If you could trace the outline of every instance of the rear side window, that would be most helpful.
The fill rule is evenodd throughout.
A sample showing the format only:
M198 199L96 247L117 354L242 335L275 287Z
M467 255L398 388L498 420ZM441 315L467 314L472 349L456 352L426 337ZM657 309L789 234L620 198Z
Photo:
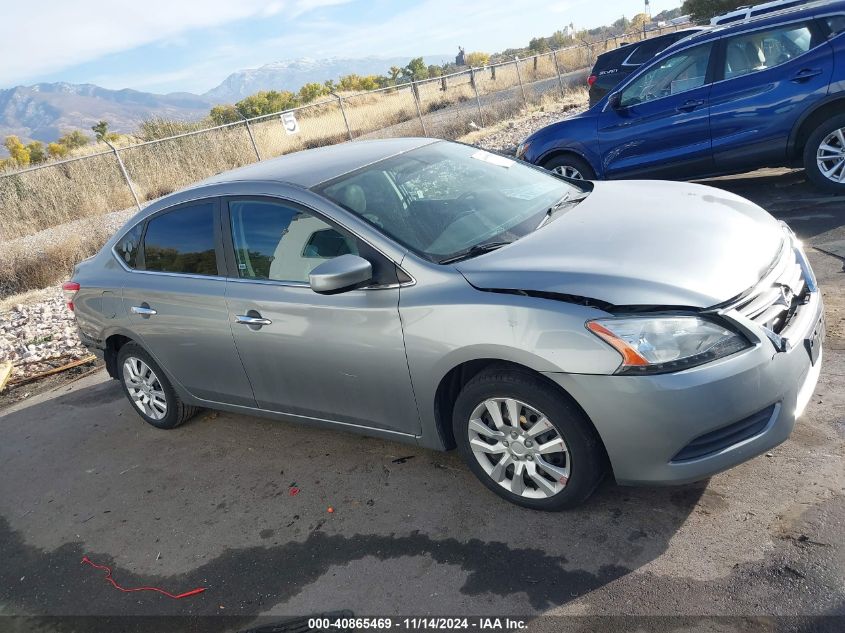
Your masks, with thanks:
M130 268L135 269L138 263L138 257L144 224L141 222L128 231L115 245L114 250L123 262Z
M802 55L810 50L813 44L811 30L807 24L792 24L770 30L747 33L727 40L724 76L728 79L775 67L788 62Z
M195 205L181 207L154 217L148 221L144 241L145 270L154 271L217 276L218 272L214 238L215 207L213 203L203 203Z

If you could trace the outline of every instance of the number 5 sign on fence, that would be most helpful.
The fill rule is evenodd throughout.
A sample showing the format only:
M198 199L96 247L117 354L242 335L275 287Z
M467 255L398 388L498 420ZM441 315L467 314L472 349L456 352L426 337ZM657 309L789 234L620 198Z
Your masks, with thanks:
M286 132L288 135L297 134L300 130L298 122L293 112L285 112L280 117Z

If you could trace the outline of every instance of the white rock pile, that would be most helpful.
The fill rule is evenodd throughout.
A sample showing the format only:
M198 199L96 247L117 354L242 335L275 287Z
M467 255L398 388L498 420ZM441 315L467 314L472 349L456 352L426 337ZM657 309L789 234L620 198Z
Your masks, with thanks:
M67 308L60 290L56 289L45 298L27 305L18 304L9 311L0 314L0 362L12 360L13 366L12 380L31 376L88 355L88 351L80 342L74 317Z

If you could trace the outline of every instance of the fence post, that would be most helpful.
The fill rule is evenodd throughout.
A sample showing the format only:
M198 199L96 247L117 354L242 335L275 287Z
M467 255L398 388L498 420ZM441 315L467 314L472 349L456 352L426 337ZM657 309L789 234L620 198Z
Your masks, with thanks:
M480 119L481 127L485 127L484 117L478 89L477 82L475 76L475 69L470 66L470 73L471 83L474 89L475 96Z
M121 172L131 192L138 210L141 211L141 205L139 199L123 162L116 147L104 138L103 140L111 149L116 158Z
M558 61L556 54L557 50L553 50L552 55L557 75L562 96L566 95L562 79Z
M244 120L246 129L258 161L261 161L262 159L260 154L250 126L249 120L245 118Z
M344 105L343 98L339 95L333 92L329 94L331 94L337 98L339 103L345 126L347 130L349 141L353 140L353 136L349 122L347 116Z
M412 81L411 84L412 89L412 93L414 100L419 119L423 132L423 136L428 136L426 128L421 109L420 102L417 85L416 81Z
M522 79L520 70L519 65L519 58L515 56L514 61L515 65L519 83L525 105L529 104L528 103L527 97Z

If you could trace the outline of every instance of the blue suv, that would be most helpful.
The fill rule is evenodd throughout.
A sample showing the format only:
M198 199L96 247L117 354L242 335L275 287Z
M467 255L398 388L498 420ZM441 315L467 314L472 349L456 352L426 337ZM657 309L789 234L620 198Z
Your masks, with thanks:
M689 179L742 172L764 167L804 165L809 178L821 188L845 194L845 0L810 3L738 24L709 29L679 41L639 69L586 112L538 130L517 146L518 157L568 177L591 179L650 178Z

